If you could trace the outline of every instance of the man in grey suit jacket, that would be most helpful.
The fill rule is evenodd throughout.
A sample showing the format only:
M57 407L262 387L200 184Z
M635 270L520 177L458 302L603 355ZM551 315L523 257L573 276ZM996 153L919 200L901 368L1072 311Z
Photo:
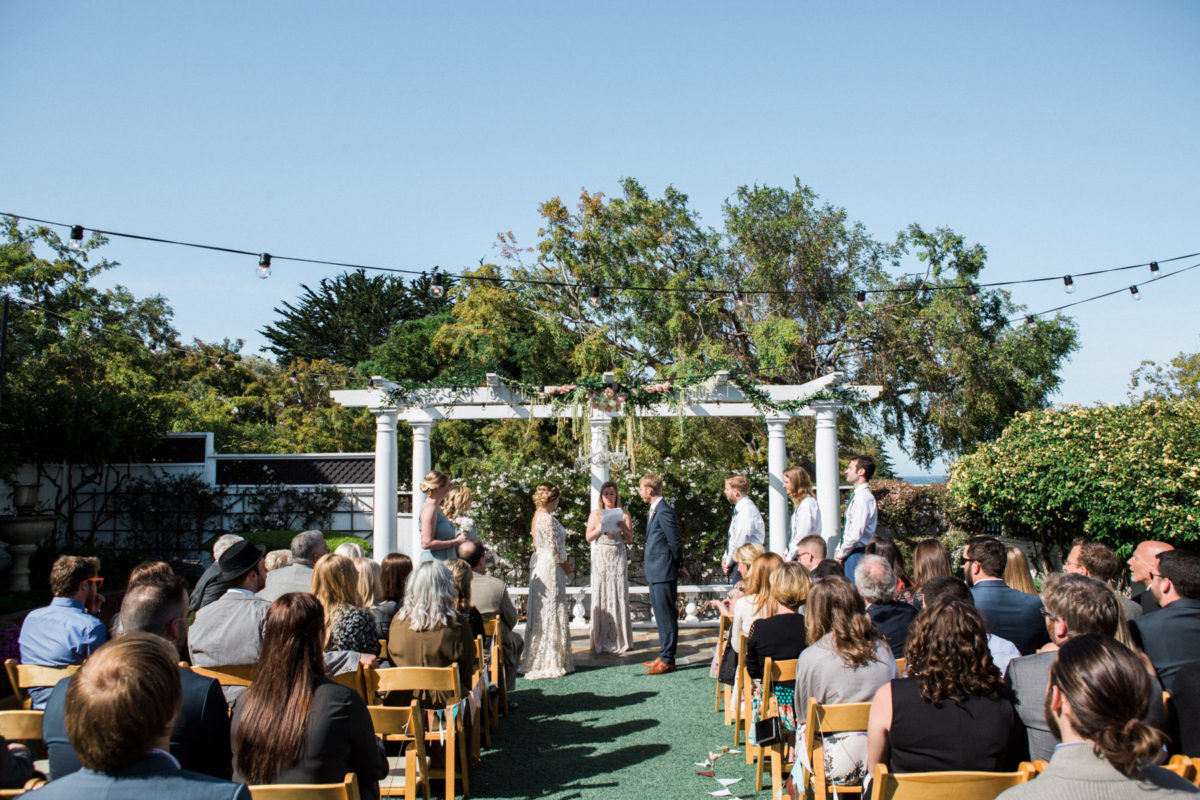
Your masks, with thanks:
M518 621L518 614L505 585L501 579L486 574L485 549L484 544L476 540L469 540L458 545L458 556L472 568L471 596L472 604L484 617L495 616L499 618L506 679L506 690L511 693L515 688L516 672L523 650L524 643L522 637L513 630ZM509 707L514 706L510 700Z
M648 668L648 675L659 675L674 671L678 633L677 585L682 556L682 542L674 509L662 497L663 480L658 475L646 474L639 481L639 495L650 507L644 554L645 577L649 586L651 603L659 633L660 651L657 659L642 664Z
M265 587L256 593L258 597L270 603L289 592L310 592L314 568L317 562L328 553L324 536L320 531L310 530L299 533L291 540L290 547L292 562L289 566L267 571Z
M113 800L141 800L167 796L175 800L251 800L247 786L181 769L168 750L172 729L181 704L180 674L177 665L177 655L165 639L146 633L130 633L98 649L73 677L65 701L65 718L68 735L83 768L51 782L36 792L36 797L52 800L101 797Z

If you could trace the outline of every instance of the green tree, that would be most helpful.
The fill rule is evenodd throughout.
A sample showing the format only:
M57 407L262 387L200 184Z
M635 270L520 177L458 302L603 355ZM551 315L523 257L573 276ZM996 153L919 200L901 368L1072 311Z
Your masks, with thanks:
M431 276L423 275L415 279L410 286L401 278L390 275L367 275L363 269L344 273L332 279L322 278L315 291L305 284L296 303L285 302L274 310L281 318L260 331L272 343L266 349L276 355L279 362L286 365L298 359L328 361L352 368L369 357L372 349L386 341L395 325L445 312L451 306L447 291L454 285L451 276L440 275L444 282L441 297L431 295Z
M1130 392L1131 399L1138 399L1138 391L1140 388L1140 399L1164 399L1171 400L1200 399L1200 353L1185 354L1181 352L1164 366L1151 361L1143 361L1131 375Z

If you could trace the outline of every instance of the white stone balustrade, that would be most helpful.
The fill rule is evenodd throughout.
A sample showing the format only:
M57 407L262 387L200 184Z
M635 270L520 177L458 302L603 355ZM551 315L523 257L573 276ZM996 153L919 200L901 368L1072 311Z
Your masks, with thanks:
M695 628L716 627L720 621L715 611L702 619L700 615L709 607L705 595L716 599L728 593L730 584L707 584L703 585L679 585L678 594L684 601L684 618L679 622L681 628ZM570 625L573 629L587 628L590 586L567 587L566 592L572 600L572 617ZM649 603L649 586L630 586L630 598L643 597L647 610L643 613L634 610L632 623L634 628L645 629L655 629L656 625ZM523 616L527 605L528 586L510 586L508 590Z

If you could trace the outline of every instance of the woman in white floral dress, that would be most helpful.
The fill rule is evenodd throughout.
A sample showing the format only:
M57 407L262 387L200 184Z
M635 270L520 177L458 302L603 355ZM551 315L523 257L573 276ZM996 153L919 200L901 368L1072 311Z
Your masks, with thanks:
M633 537L630 514L621 507L616 485L612 481L603 483L600 493L601 504L590 516L584 536L591 544L591 650L596 653L622 654L631 648L632 640L629 594L627 547Z
M565 530L553 515L559 503L559 490L550 483L542 483L536 487L533 498L536 509L532 526L535 551L531 563L525 651L518 671L528 680L559 677L574 671L571 648L565 572L568 562L565 546Z

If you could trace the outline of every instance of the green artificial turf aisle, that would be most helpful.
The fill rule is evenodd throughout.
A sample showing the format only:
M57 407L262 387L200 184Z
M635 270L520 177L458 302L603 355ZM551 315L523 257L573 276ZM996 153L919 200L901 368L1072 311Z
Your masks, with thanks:
M689 665L665 676L647 676L639 665L584 667L561 679L532 681L518 680L516 694L520 709L501 721L499 730L493 733L493 749L483 753L483 765L472 773L473 798L555 798L672 800L679 798L709 799L708 793L722 788L715 778L696 775L711 752L732 744L732 728L723 725L723 715L713 712L714 684L706 663ZM729 787L734 797L769 797L769 784L757 794L753 786L753 765L746 766L743 755L734 753L714 760L715 777L743 777L742 781Z

